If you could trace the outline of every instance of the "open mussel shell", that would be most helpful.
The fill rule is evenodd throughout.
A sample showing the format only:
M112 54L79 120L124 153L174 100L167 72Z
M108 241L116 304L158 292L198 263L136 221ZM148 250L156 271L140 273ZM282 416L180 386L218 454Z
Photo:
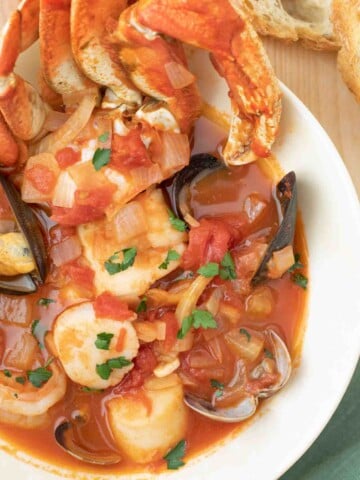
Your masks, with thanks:
M267 265L273 253L284 248L293 243L295 231L297 211L297 189L295 172L291 171L283 177L276 187L276 195L281 207L282 219L280 225L276 234L269 245L258 269L255 273L251 281L252 285L256 285L267 279Z
M29 205L22 201L20 194L12 183L8 180L4 176L0 175L0 183L8 200L20 230L26 239L35 263L36 269L35 279L30 275L21 275L14 277L0 277L0 290L7 293L20 294L33 293L37 288L36 282L43 283L46 278L48 270L48 265L46 253L46 247L39 223L34 213Z
M202 415L213 420L225 423L233 423L242 421L252 416L256 412L258 401L256 397L252 396L248 396L235 406L227 408L216 408L209 402L194 395L186 393L184 397L185 404L193 410Z
M89 451L77 444L74 439L72 428L72 423L65 421L57 426L54 433L56 442L62 449L75 458L84 462L99 465L111 465L119 463L122 459L120 455L115 452L109 451Z
M183 190L190 185L190 184L197 176L201 174L205 175L210 172L221 168L226 168L224 164L217 158L207 153L203 153L199 154L196 154L192 156L188 165L174 176L170 194L170 200L173 212L180 218L183 218L188 211L186 211L186 206L181 198Z

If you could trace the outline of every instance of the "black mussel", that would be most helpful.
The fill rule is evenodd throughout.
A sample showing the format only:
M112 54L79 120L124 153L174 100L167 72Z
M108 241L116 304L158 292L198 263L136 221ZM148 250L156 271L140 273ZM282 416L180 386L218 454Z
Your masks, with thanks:
M70 455L84 462L99 465L110 465L119 463L122 460L120 455L114 451L89 451L77 443L74 438L73 431L73 424L67 421L64 421L57 426L54 433L57 444Z
M27 294L37 291L37 284L41 284L45 281L48 271L48 264L44 239L38 219L29 205L22 201L21 196L11 181L0 174L0 182L12 210L19 228L28 243L36 268L35 274L28 274L13 276L0 276L0 291L5 293L16 294Z
M283 177L276 187L276 196L281 208L282 218L280 225L276 234L269 245L266 251L262 261L258 269L255 273L251 281L252 285L256 285L263 281L267 278L267 265L272 256L273 253L280 250L293 243L295 231L297 211L297 189L295 172L291 171Z
M189 212L186 209L186 202L183 201L183 197L184 191L195 178L202 173L206 176L206 172L210 172L217 169L226 168L224 164L218 158L206 153L192 155L189 165L183 169L174 176L170 192L170 200L173 211L180 218L184 218L184 215Z

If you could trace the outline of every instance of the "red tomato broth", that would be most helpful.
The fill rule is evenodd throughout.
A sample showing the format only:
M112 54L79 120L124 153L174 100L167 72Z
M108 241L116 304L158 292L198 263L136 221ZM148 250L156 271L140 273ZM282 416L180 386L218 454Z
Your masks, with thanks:
M106 418L106 402L119 392L119 385L97 394L85 392L80 387L69 380L65 398L51 409L52 424L37 431L35 436L33 431L0 424L0 435L18 450L22 450L37 458L61 468L67 468L73 472L120 473L148 471L158 472L166 468L163 460L144 466L135 465L127 460L116 466L108 467L98 467L83 463L71 457L57 447L53 434L54 428L63 418L73 418L77 411L91 412L90 421L79 429L82 444L92 450L108 448L117 451ZM260 231L262 236L278 225L277 208L272 196L273 185L258 165L252 164L243 167L210 175L193 186L191 207L196 218L214 216L220 219L223 215L232 217L232 221L242 214L245 198L255 192L262 198L267 205L265 213L252 225L243 225L243 236L253 235ZM267 284L274 293L275 301L271 314L265 319L255 319L243 312L239 324L260 330L267 325L276 326L284 336L294 359L299 355L299 340L304 316L306 293L292 281L289 274L285 274L284 278L277 280L271 280ZM237 433L252 420L236 424L225 424L214 422L190 411L188 425L186 459L200 453L229 436ZM57 289L50 285L45 285L34 295L28 297L32 320L39 319L43 330L50 330L57 315L68 306L62 302ZM307 255L301 219L298 219L294 251L300 253L302 262L307 265ZM23 328L0 321L0 328L5 331L9 346L14 344L15 338ZM37 301L43 297L58 300L46 307L37 305ZM238 306L229 292L229 303ZM166 279L160 283L166 286ZM1 364L2 369L7 366ZM306 268L302 271L306 274Z

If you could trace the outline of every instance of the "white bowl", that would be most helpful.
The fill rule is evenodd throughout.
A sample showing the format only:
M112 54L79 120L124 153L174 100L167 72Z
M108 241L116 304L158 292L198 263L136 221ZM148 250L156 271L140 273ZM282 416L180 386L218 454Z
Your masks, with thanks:
M335 148L322 128L296 96L284 86L283 113L280 136L276 143L275 152L285 171L295 170L297 174L300 206L305 224L310 257L310 298L301 364L284 390L267 402L262 411L247 428L236 437L213 451L188 462L185 467L175 472L166 472L160 478L208 480L216 479L275 480L291 466L306 450L321 432L341 400L356 365L360 350L360 258L358 252L360 245L360 216L358 199L348 174ZM227 90L223 81L216 76L202 52L194 51L191 61L206 100L224 110L228 110ZM34 480L49 480L58 477L23 463L5 453L0 453L0 467L7 480L16 480L23 478ZM103 475L104 479L119 478ZM149 477L141 474L140 478Z

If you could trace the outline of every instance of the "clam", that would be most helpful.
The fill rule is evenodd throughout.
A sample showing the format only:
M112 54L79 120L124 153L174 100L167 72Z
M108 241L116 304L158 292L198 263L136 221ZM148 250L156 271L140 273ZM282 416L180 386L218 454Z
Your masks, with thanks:
M256 285L267 279L267 265L272 256L273 253L280 250L293 243L295 231L297 210L297 189L295 172L291 171L285 175L277 185L276 190L277 198L280 206L282 217L280 225L276 234L267 248L261 263L251 280L252 285Z
M277 333L271 330L266 331L271 348L271 352L274 358L276 365L276 369L279 375L277 380L274 384L267 388L262 390L256 395L247 394L245 388L244 396L239 403L226 408L219 408L211 402L189 393L185 393L184 401L192 410L213 420L228 423L232 423L242 421L252 416L256 411L258 405L259 399L270 397L284 387L290 376L292 369L290 355L284 342ZM254 370L258 370L262 368L260 363Z
M73 424L68 421L64 421L57 426L54 433L56 442L62 449L75 458L84 462L99 465L111 465L119 463L122 459L121 456L114 451L107 450L95 451L89 451L76 442L73 431Z
M23 253L29 255L33 260L36 268L30 273L19 275L0 275L0 291L4 293L17 294L26 294L36 292L38 284L42 284L46 278L48 270L48 265L44 240L40 225L35 214L29 205L23 202L19 193L13 184L8 180L4 176L0 175L0 182L15 217L19 229L26 241L27 245ZM30 250L30 252L25 252L25 250Z

